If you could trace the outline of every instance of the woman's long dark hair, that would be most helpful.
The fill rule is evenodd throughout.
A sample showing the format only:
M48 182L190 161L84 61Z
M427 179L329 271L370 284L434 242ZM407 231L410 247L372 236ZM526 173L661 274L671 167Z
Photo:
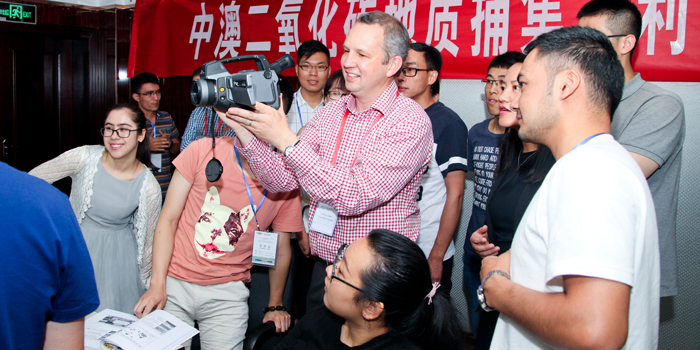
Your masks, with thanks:
M411 240L392 231L383 229L375 229L368 236L368 242L375 259L374 263L362 273L362 292L358 293L356 302L377 301L384 303L384 317L388 328L393 335L411 339L424 349L461 349L461 333L455 310L449 298L440 293L433 295L431 304L426 296L432 291L431 275L427 260L422 250Z
M127 110L129 113L133 122L138 130L137 135L141 135L141 130L146 129L146 120L145 116L139 107L129 103L119 103L110 108L106 114L105 121L111 112L123 109ZM154 167L150 160L149 138L147 134L143 141L139 142L136 155L137 159L150 169L153 169Z
M518 135L518 131L511 128L501 140L499 147L499 160L494 175L496 177L506 172L512 165L514 159L518 157L523 148L523 144ZM546 176L551 167L554 158L550 149L546 146L540 144L531 161L533 165L529 169L523 176L523 182L528 183L535 183L543 180Z

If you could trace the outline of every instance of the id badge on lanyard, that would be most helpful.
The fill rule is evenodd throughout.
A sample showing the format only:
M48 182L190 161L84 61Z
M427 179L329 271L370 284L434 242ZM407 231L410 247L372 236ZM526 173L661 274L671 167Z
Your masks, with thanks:
M311 220L310 230L323 234L327 236L332 237L336 226L337 225L338 215L337 211L331 206L327 204L322 202L318 202L314 214L312 221Z
M262 266L275 268L276 264L278 241L278 233L260 230L257 218L257 214L266 199L267 189L265 192L260 202L257 207L255 206L250 189L243 168L241 160L236 148L234 147L235 153L240 166L249 199L254 216L257 230L254 230L252 258L252 264Z

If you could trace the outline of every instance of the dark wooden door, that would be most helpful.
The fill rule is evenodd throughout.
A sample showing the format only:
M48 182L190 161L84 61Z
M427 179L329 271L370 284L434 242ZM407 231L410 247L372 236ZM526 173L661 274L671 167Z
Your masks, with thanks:
M73 147L86 143L88 130L85 115L87 108L87 79L88 41L84 38L74 38L56 37L49 34L6 31L0 31L0 105L0 139L3 143L2 160L17 169L27 171ZM63 192L68 192L69 181L57 184Z

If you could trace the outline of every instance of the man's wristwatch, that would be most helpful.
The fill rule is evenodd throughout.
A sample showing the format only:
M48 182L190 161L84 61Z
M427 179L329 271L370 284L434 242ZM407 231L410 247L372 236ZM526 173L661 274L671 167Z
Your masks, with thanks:
M283 153L286 158L292 151L297 144L299 144L300 140L299 140L292 145L286 147Z
M501 270L492 270L486 275L482 281L481 285L477 289L477 295L479 303L482 309L487 312L494 311L496 310L488 306L485 298L484 291L484 286L486 282L489 278L495 274L502 275L510 280L510 276L505 272Z

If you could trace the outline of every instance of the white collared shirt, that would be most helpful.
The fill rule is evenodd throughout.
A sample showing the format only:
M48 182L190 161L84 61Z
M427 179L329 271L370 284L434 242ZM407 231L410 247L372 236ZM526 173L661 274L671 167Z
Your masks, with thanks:
M313 119L315 113L325 105L325 100L316 106L316 108L312 108L303 98L299 89L294 95L291 107L288 114L288 124L291 131L297 134L300 129Z

